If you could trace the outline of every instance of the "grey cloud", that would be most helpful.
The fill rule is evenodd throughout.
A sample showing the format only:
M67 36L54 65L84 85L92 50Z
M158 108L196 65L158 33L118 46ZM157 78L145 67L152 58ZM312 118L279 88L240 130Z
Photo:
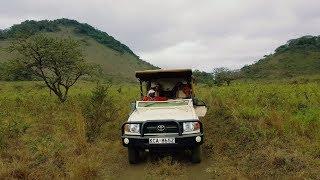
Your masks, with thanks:
M90 24L108 33L126 44L144 59L161 67L191 67L209 71L215 67L226 66L232 68L239 68L246 64L250 64L264 55L272 52L277 47L290 39L308 34L315 35L319 34L320 22L320 13L318 9L320 2L316 0L271 0L267 1L259 0L203 0L199 1L189 0L134 0L71 0L67 1L61 0L50 1L46 0L39 1L35 0L10 0L2 3L0 7L0 28L5 28L27 19L54 19L64 17L73 19Z

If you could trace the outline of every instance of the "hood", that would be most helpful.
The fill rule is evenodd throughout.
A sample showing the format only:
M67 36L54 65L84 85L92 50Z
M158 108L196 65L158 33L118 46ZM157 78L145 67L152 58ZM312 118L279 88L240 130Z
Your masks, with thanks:
M138 121L157 120L175 120L179 121L180 120L193 120L198 119L198 117L195 112L194 108L189 106L185 106L181 107L174 107L156 108L152 107L148 108L138 108L133 111L128 120L129 121Z

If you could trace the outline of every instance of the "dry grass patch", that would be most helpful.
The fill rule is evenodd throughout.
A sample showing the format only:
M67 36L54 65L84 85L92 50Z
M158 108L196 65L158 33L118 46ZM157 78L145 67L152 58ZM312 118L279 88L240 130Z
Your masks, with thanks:
M168 179L181 178L184 174L186 170L184 165L179 162L175 160L173 160L171 156L167 156L155 161L148 162L146 166L145 171L148 174L147 179Z

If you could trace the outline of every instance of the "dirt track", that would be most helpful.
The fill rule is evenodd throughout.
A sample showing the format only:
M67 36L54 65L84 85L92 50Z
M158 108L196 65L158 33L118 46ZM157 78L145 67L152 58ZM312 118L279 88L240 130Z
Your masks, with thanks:
M133 165L128 165L128 166L127 170L120 175L119 176L120 179L152 179L157 178L157 174L149 171L152 171L152 167L150 167L150 163L152 166L158 162L159 162L159 159L169 156L170 157L175 161L183 168L182 172L179 172L180 175L174 177L170 176L164 177L166 176L158 176L158 178L164 179L168 178L169 179L210 179L210 176L206 171L209 165L209 161L206 157L202 157L202 162L199 164L194 164L190 163L188 156L184 153L172 153L168 154L160 153L147 153L143 154L141 162L137 164Z

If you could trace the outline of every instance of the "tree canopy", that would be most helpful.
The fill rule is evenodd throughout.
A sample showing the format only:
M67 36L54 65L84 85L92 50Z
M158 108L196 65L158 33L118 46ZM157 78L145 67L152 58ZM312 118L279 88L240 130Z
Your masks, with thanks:
M228 68L223 67L221 68L215 68L212 73L214 77L215 83L219 86L225 83L227 83L227 85L230 85L231 81L235 80L236 79L240 78L240 75L238 71L228 69Z
M197 83L207 84L209 85L213 85L214 83L214 76L210 73L208 73L203 71L195 70L194 72L193 70L193 75Z
M288 40L287 43L277 48L275 51L277 53L285 52L291 50L291 51L304 50L311 50L320 51L320 36L305 36L295 39Z
M20 38L12 42L9 49L12 52L16 52L20 55L13 61L18 67L23 67L31 72L35 76L43 80L50 90L51 90L58 96L59 100L63 102L67 99L67 95L70 87L74 85L80 77L91 73L93 66L84 61L84 57L82 52L81 45L79 42L70 38L64 39L56 38L48 36L42 34L38 34L27 38Z
M244 66L241 70L242 74L247 78L277 78L291 78L296 76L311 75L319 74L320 70L320 36L304 36L299 38L290 40L285 44L275 49L275 53L266 55L260 60L253 64Z
M75 32L84 35L86 35L94 39L100 43L118 52L123 53L128 53L133 55L137 57L130 48L120 42L113 37L104 32L97 29L85 23L79 23L78 21L62 18L63 19L51 20L45 20L39 21L29 20L25 21L20 24L14 25L11 28L3 30L0 30L0 39L14 38L18 37L22 34L34 35L40 32L55 32L60 30L60 26L67 26L74 28Z

